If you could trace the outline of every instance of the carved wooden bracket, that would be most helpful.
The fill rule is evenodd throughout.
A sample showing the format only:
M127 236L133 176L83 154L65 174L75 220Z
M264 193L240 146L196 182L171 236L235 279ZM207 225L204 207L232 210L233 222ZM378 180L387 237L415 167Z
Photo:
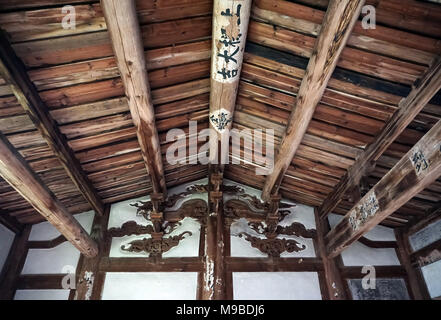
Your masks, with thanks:
M273 238L261 239L250 235L243 232L239 234L239 237L243 237L250 242L252 246L258 249L262 252L267 254L271 257L280 257L281 253L286 252L298 252L306 249L306 245L300 245L300 243L295 240L291 239L283 239Z

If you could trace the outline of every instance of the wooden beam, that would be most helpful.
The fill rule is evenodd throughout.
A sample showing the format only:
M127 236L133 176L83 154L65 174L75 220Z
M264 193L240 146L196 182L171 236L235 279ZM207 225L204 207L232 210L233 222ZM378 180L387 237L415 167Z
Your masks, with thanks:
M24 159L13 147L4 135L0 133L0 175L19 193L68 240L84 255L90 257L97 255L98 251L97 245L73 216L67 210L63 205L44 184L41 180L32 170L29 165Z
M330 257L334 257L339 254L352 243L365 234L402 206L409 200L437 179L441 174L441 119L433 127L365 196L350 210L339 224L326 235L327 248L327 252Z
M18 101L20 103L35 126L47 143L54 154L60 161L66 172L81 193L84 197L98 214L103 214L104 208L102 201L89 179L82 169L80 163L76 158L74 153L68 144L66 139L60 132L55 121L51 116L49 110L41 99L35 87L29 78L24 65L16 55L9 43L4 32L0 32L0 75L10 87Z
M338 265L336 259L330 258L327 257L324 237L329 230L329 224L327 220L322 220L318 219L318 214L316 209L314 210L316 222L317 238L317 250L322 260L325 277L326 280L327 296L330 300L343 300L347 299L346 292L345 293L343 282Z
M120 0L101 0L101 4L107 25L108 30L127 97L132 118L137 131L137 135L144 161L151 180L154 193L162 193L166 198L166 182L163 167L158 134L155 122L155 115L147 72L142 37L136 11L134 0L118 1Z
M15 217L9 215L9 214L2 210L0 210L0 223L10 230L16 234L17 234L21 233L24 227L24 225L19 222Z
M381 132L372 143L368 146L364 152L348 170L331 192L323 202L319 209L319 214L321 218L325 217L337 207L346 192L355 185L357 185L360 179L366 172L365 168L373 167L371 166L395 140L420 112L437 92L441 89L441 58L438 58L421 79L416 83L408 96L399 102L399 107L385 125Z
M28 253L27 243L31 230L31 226L27 224L21 234L17 234L12 245L7 259L4 265L3 270L1 274L0 281L0 300L13 300L17 286L17 282L21 273L23 267Z
M210 103L210 112L209 116L210 124L210 128L216 130L219 142L223 137L228 138L228 131L223 130L231 128L242 66L243 56L245 49L250 12L252 0L215 0L213 7L212 53L211 54L211 80ZM222 122L221 113L224 113L225 117Z
M365 0L335 0L330 3L324 18L320 35L316 41L314 49L310 59L297 96L295 105L292 110L288 125L278 151L272 173L267 176L262 193L262 200L269 201L271 195L277 192L283 179L283 177L291 162L300 144L312 118L314 112L317 105L321 99L328 82L337 64L340 55L344 47L353 27L359 15Z

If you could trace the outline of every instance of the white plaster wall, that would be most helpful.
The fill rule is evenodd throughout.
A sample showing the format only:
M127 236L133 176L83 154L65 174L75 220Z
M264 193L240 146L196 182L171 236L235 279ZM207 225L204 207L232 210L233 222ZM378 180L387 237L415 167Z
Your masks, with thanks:
M394 248L370 248L357 241L356 241L343 251L341 255L345 266L360 266L371 265L375 266L384 265L401 265ZM382 226L377 226L364 236L370 240L381 241L396 241L393 229ZM332 214L328 217L331 228L332 228L340 222L343 216Z
M0 224L0 274L2 270L8 256L15 237L15 234L10 230L4 226L5 225Z
M102 300L195 300L197 295L197 272L151 272L149 273L107 273L103 289Z
M441 260L439 260L439 261L423 267L421 269L423 275L431 298L434 298L441 297Z
M81 253L69 242L64 242L56 247L49 249L30 249L27 256L22 272L22 274L50 274L63 273L76 268ZM43 222L33 226L30 235L30 240L35 241L42 241L51 240L59 236L61 234L48 222ZM74 216L89 234L91 231L94 215L94 211L90 211Z
M70 290L17 290L14 297L14 300L68 300L70 292Z
M258 272L254 273L250 272L233 272L233 296L235 300L322 300L318 275L316 272Z

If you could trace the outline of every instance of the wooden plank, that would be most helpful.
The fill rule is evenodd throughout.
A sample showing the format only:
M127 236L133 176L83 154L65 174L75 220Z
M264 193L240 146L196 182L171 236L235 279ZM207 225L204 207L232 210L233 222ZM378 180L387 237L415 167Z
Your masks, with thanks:
M441 88L441 59L438 59L418 83L417 82L409 95L399 103L399 107L380 132L372 143L368 145L364 152L349 169L341 179L339 183L327 197L319 208L319 214L320 218L326 217L338 204L349 189L358 183L359 179L364 175L365 169L375 162L403 131L430 100Z
M81 252L86 256L91 257L95 256L98 252L97 245L78 222L67 210L33 171L27 163L18 153L4 136L0 133L0 175L18 192L43 216Z
M328 82L337 64L340 55L344 47L352 29L358 17L364 1L335 1L331 2L326 13L320 34L318 38L300 87L296 102L291 114L286 132L278 151L272 173L268 175L262 192L262 199L268 201L271 195L277 192L283 179L283 176L292 160L310 123L316 107L321 99Z
M137 130L138 139L143 157L151 180L154 193L162 193L166 195L166 187L157 129L155 123L155 116L151 93L147 75L147 71L141 34L134 1L124 1L102 0L101 5L103 9L117 62L125 88L133 121Z
M5 34L1 32L0 37L0 74L12 89L16 97L37 129L45 139L50 148L58 159L77 188L98 214L103 214L103 204L101 200L98 196L93 186L83 171L73 152L68 145L66 140L59 131L54 120L50 115L46 106L42 101L34 86L30 80L23 65L10 46Z
M203 268L203 264L201 258L198 257L194 258L169 258L157 260L149 258L144 259L134 258L112 258L102 257L99 266L99 270L105 272L200 272Z
M330 231L326 237L327 245L327 253L331 258L339 254L352 243L365 234L398 209L417 194L437 179L441 174L441 119L379 182L350 210L334 229Z

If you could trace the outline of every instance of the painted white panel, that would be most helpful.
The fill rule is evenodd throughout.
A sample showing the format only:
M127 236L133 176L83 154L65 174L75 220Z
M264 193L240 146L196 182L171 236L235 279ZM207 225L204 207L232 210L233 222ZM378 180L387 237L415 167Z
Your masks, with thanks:
M391 248L370 248L357 241L356 241L343 251L341 255L345 266L360 266L371 265L375 266L384 265L400 265L400 262L397 256L395 249ZM381 226L377 226L364 236L370 240L377 241L395 241L395 235L392 228ZM328 217L331 228L335 227L344 217L334 214L328 215Z
M30 249L27 256L22 272L22 274L44 274L63 273L67 270L75 270L81 253L69 242L64 242L56 247L49 249ZM48 222L43 222L33 226L31 231L30 238L33 241L42 241L51 240L59 236L61 234ZM94 211L88 211L74 216L89 234L91 232L94 216Z
M233 294L235 300L322 300L318 276L317 272L258 272L254 273L238 272L233 272Z
M0 274L8 256L9 252L14 240L15 236L15 234L10 230L1 224L0 225Z
M58 237L60 233L56 228L52 226L49 222L45 221L38 224L33 225L31 231L29 238L30 241L45 241L54 239ZM83 227L86 231L90 234L93 222L94 215L94 211L89 211L81 214L74 215L74 217Z
M69 268L75 270L81 253L69 242L65 242L54 248L48 249L30 249L27 256L25 264L22 271L22 274L51 274L62 273Z
M184 231L188 231L193 232L191 236L185 234L185 239L180 241L179 245L162 254L162 258L181 257L195 257L199 256L200 230L200 224L197 220L192 218L186 217L181 222L181 226L177 227L170 235L165 236L165 238L171 237L183 233Z
M417 251L435 242L441 238L441 219L430 224L424 228L409 236L409 241L413 251Z
M70 292L70 290L17 290L15 295L14 300L68 300Z
M103 300L195 300L197 292L197 272L151 272L149 273L107 273L104 285L102 297Z
M440 260L436 262L423 267L421 269L423 275L431 298L441 297L441 260Z
M110 212L108 225L108 229L113 228L121 227L125 222L130 221L134 221L141 225L147 225L151 223L141 216L136 214L137 208L130 205L136 203L137 201L141 201L145 202L150 200L150 196L141 197L120 202L112 204Z

